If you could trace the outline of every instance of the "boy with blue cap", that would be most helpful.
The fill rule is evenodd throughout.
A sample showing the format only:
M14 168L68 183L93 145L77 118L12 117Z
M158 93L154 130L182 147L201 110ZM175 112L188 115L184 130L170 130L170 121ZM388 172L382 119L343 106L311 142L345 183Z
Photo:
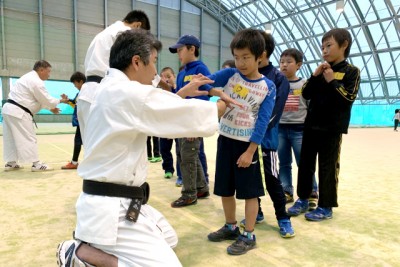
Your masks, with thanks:
M204 152L204 143L201 137L178 138L177 160L180 165L183 181L182 196L178 199L171 203L171 207L181 207L196 204L198 199L206 198L210 195L209 192L208 182L205 175L207 175L206 160ZM206 76L211 74L208 68L202 61L198 60L200 46L201 44L199 39L192 35L182 35L175 45L169 47L170 53L177 53L180 63L184 68L179 73L176 80L176 89L177 93L183 87L191 81L193 75L202 74ZM231 99L220 90L211 89L208 94L222 97L225 99ZM209 95L194 97L208 101ZM210 90L203 86L198 90Z

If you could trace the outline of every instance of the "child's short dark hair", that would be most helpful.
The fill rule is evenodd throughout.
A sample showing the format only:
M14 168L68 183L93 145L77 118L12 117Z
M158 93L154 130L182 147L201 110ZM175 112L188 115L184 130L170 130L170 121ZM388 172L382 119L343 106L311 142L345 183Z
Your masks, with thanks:
M165 67L159 72L162 73L168 70L171 71L171 72L174 76L175 74L174 70L170 67Z
M343 28L336 28L334 29L333 29L324 34L322 39L322 43L328 39L328 38L333 37L341 48L346 41L348 42L348 45L344 52L344 57L347 58L348 58L350 51L350 50L352 43L352 38L348 30L347 30Z
M222 67L227 66L231 67L229 68L233 68L237 67L235 65L235 61L230 59L225 61L224 61L222 65Z
M234 49L243 49L248 48L253 55L255 55L256 59L260 57L263 53L265 50L265 42L263 37L259 31L254 29L245 29L236 33L231 42L230 47L232 54L234 54Z
M72 83L76 81L76 82L80 82L81 81L86 82L86 78L84 74L78 71L78 72L73 73L70 78L70 82Z
M193 46L195 48L195 52L194 53L195 57L199 57L199 52L200 54L199 49L199 47L192 45L185 45L188 50Z
M141 22L141 28L146 30L150 30L150 24L149 19L145 12L144 12L140 10L133 10L127 14L123 20L123 21L128 23L130 24L134 22Z
M259 31L262 35L264 39L265 43L265 50L267 53L267 58L271 58L270 57L274 51L275 47L275 43L274 39L271 34L264 32L266 31L260 30Z
M303 53L297 49L295 48L291 48L284 50L281 54L280 58L281 58L285 56L289 56L293 58L294 58L296 63L302 63L303 61Z

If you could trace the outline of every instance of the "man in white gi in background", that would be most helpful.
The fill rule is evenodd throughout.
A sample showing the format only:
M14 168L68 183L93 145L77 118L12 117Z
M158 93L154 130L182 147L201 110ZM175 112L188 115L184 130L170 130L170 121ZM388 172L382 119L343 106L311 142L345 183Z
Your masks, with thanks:
M33 70L19 78L11 88L7 101L3 107L2 111L3 121L3 156L5 163L5 171L9 171L18 170L23 168L22 163L32 162L31 171L36 172L49 171L54 169L44 163L40 162L38 152L37 140L34 125L33 115L43 109L48 109L55 114L59 114L58 104L68 102L68 97L64 94L58 99L50 96L45 87L44 81L50 78L51 66L46 60L39 60L34 65Z
M62 242L57 249L58 266L119 266L170 266L182 266L172 249L178 241L175 231L162 214L147 204L148 190L146 189L147 163L146 142L147 136L159 136L165 138L211 136L216 132L218 125L217 112L222 115L226 106L223 101L215 103L192 99L181 99L187 96L206 95L206 91L197 91L198 86L213 82L204 77L197 76L176 94L157 89L151 84L156 72L157 55L162 45L147 31L137 29L123 32L119 35L111 49L109 71L100 84L88 115L85 142L85 157L78 169L78 173L83 179L83 192L79 197L76 205L77 223L74 240ZM131 195L123 197L118 194L129 189L138 190ZM227 100L231 104L238 103Z
M134 10L129 12L122 21L117 21L96 35L89 46L86 55L84 64L85 68L85 75L87 79L86 83L82 86L79 98L77 102L79 108L78 108L77 112L83 142L84 144L84 132L90 107L96 93L98 85L103 77L104 77L109 66L109 60L110 50L116 38L118 33L135 28L141 28L146 30L150 30L150 23L147 15L142 11L138 10Z

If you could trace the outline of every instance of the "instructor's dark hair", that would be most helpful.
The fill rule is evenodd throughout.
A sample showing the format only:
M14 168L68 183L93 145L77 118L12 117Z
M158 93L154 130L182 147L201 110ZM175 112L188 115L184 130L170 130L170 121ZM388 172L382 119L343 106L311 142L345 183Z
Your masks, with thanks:
M161 50L162 46L161 42L156 39L150 32L142 29L131 29L133 30L128 30L119 34L116 40L111 48L110 55L109 64L111 68L115 68L123 71L129 67L132 63L132 57L136 55L140 57L141 61L146 65L149 64L150 56L153 49L157 50L158 52Z
M41 68L50 68L52 67L49 62L48 62L44 60L38 60L40 61L36 61L34 65L33 70L37 71Z
M133 10L127 14L123 20L123 21L128 23L130 24L134 22L141 22L141 28L146 30L150 30L150 22L148 17L143 11L139 10Z

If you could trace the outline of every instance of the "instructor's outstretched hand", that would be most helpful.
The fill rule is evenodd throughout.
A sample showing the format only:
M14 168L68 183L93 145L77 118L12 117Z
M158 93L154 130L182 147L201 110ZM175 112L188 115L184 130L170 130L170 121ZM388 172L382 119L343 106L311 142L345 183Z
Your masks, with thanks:
M187 96L194 97L199 96L208 95L208 91L204 91L198 90L199 87L205 84L210 84L214 82L214 81L205 76L201 74L198 74L193 76L191 81L185 86L179 90L176 94L183 98L186 98Z

